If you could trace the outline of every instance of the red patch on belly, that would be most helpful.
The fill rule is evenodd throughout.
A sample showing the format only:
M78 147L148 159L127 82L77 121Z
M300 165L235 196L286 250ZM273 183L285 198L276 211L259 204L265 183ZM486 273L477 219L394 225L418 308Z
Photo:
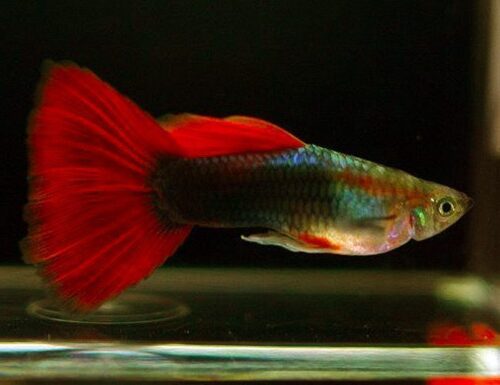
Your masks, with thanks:
M298 236L299 240L309 245L315 246L315 247L323 249L338 250L340 249L340 246L331 242L327 239L322 237L319 237L305 233Z

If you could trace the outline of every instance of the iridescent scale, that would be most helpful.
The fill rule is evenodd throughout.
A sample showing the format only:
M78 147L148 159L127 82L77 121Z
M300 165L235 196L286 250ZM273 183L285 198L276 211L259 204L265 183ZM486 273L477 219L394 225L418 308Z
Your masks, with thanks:
M353 223L362 224L364 220L371 220L391 216L392 207L417 189L418 179L400 171L313 145L307 145L298 149L267 153L257 153L193 159L167 158L160 161L153 182L158 195L157 205L164 215L178 223L220 227L264 227L288 233L300 233L312 230L320 232L329 227Z

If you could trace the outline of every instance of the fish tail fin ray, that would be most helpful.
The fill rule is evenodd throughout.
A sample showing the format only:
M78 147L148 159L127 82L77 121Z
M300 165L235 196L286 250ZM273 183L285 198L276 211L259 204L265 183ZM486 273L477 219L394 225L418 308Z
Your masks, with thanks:
M29 226L28 236L22 243L26 260L39 266L41 273L48 281L58 297L75 310L89 311L146 277L179 247L190 232L191 226L163 223L156 213L152 197L154 193L148 180L160 154L179 154L179 150L170 136L154 119L91 72L72 64L49 64L39 87L37 105L30 119L28 142L30 157L29 183L30 187L26 216Z

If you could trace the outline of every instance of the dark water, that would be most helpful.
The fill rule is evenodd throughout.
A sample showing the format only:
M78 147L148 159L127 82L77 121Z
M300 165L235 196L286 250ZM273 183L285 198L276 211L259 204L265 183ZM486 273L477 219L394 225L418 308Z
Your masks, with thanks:
M475 36L478 23L475 3L455 0L414 2L370 1L283 1L263 2L241 1L199 1L55 2L51 1L5 2L0 5L0 70L2 131L0 173L4 220L0 223L0 246L3 251L3 262L20 263L17 242L26 232L21 214L26 197L26 171L25 128L42 61L46 59L74 61L91 69L154 115L185 112L219 116L238 114L260 117L281 125L305 141L403 169L424 178L452 186L475 196L470 179L473 138ZM239 241L240 231L198 229L170 262L175 265L328 267L343 268L464 269L470 258L466 249L471 217L467 216L446 233L422 243L413 243L400 250L375 258L334 258L327 256L290 255L286 250L266 249Z

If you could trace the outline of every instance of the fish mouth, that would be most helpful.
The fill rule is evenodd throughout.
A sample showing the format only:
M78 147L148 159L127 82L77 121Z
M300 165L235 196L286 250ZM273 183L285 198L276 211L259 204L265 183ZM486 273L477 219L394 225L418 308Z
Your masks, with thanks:
M471 209L474 205L474 200L466 195L464 193L464 195L461 200L462 201L461 203L463 208L463 212L465 213Z

